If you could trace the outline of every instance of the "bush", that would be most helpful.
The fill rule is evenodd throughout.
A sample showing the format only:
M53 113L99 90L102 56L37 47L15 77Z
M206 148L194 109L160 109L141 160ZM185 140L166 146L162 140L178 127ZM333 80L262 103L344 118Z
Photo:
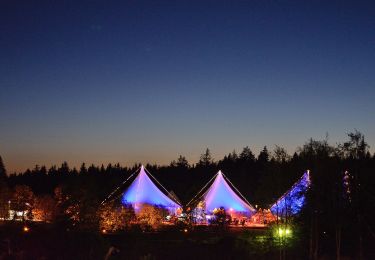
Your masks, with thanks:
M167 210L164 208L159 206L155 206L147 204L142 204L141 208L137 214L137 218L138 222L140 225L142 230L156 230L160 228L164 219L167 214Z
M99 225L101 230L105 230L109 232L113 232L120 231L129 230L133 221L135 220L135 215L133 207L130 205L123 205L117 202L109 202L102 206L99 210Z

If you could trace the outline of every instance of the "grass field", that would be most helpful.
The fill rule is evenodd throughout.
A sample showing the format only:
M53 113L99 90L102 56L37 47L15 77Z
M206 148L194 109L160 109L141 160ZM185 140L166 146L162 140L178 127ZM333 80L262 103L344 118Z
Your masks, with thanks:
M192 230L180 230L173 227L168 227L157 232L148 232L136 231L114 234L104 234L97 232L67 231L47 224L36 224L29 226L29 230L24 231L22 223L9 223L0 225L0 235L1 239L0 250L0 259L105 259L106 255L108 259L253 259L278 259L279 250L267 229L250 229L230 228L225 230L209 227L197 227ZM298 251L290 247L287 251L294 259L299 258Z

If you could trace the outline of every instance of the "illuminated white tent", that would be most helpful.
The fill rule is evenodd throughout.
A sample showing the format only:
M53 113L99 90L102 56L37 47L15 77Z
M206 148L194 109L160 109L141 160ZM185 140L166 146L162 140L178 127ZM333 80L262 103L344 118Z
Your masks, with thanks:
M197 202L204 202L205 208L205 212L208 213L213 212L215 208L218 209L222 207L227 211L232 211L242 213L245 215L250 216L256 212L256 210L246 199L234 186L226 177L220 170L202 189L187 205L192 205ZM210 187L205 190L209 183L211 183ZM206 191L202 194L203 189Z
M142 165L136 177L130 185L126 189L121 195L121 200L123 204L131 204L135 210L137 212L142 204L147 204L164 207L171 213L175 212L177 209L181 207L180 203L176 201L174 196L169 193ZM134 173L119 187L108 197L110 197L134 175ZM151 178L162 188L167 193L165 194L161 191L151 179ZM168 194L169 196L165 195ZM105 199L108 200L109 198Z

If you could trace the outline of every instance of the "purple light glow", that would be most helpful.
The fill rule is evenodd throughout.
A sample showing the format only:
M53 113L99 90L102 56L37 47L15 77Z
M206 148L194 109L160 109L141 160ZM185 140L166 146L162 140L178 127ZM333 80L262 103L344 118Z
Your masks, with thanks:
M228 184L226 180L225 180L221 171L219 171L213 183L204 196L204 200L206 204L206 212L212 212L216 208L224 207L226 211L233 211L242 212L248 215L254 214L255 209L250 205L240 198L231 188Z
M145 171L143 166L142 166L139 173L136 178L128 188L125 192L122 197L122 202L125 204L131 204L136 212L139 211L141 204L148 204L166 207L170 212L174 212L177 208L182 207L172 200L162 192L158 188L152 181L149 177Z
M270 209L272 213L281 216L286 214L290 215L299 213L304 204L305 200L305 193L308 188L310 184L309 171L307 171L301 178L298 182L293 185L291 189L278 199L277 202L272 205Z

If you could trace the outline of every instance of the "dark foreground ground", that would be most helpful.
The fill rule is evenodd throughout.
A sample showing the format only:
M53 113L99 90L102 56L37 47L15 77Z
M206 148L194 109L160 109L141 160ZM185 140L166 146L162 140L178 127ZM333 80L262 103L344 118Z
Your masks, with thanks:
M31 226L29 232L24 232L20 223L0 225L0 259L107 259L128 259L280 259L281 248L285 249L285 259L307 259L308 250L300 243L292 239L282 247L275 240L268 229L233 229L225 230L202 227L187 232L173 228L157 232L131 232L119 234L104 234L89 232L63 231L55 227L44 225ZM334 256L325 255L322 259L334 259ZM355 257L347 258L344 259L355 259Z

